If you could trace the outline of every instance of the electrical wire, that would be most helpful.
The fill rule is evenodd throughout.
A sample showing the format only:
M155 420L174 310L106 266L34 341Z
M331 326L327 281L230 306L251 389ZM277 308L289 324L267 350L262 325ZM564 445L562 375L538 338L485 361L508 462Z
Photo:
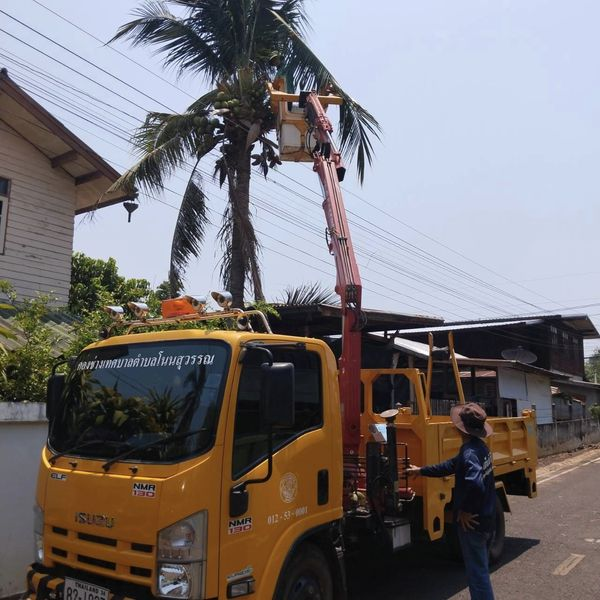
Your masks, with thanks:
M519 301L519 302L527 304L533 306L539 310L547 310L542 308L537 306L522 299L515 296L513 296L515 300ZM357 218L361 219L368 222L369 223L373 226L378 227L372 223L371 223L359 215L357 215ZM286 175L284 175L293 181L297 184L301 185L303 187L307 187ZM468 273L463 271L463 274L468 276L472 278L472 275ZM487 282L483 282L483 280L478 280L484 284L489 286L491 284L487 284ZM495 288L501 293L505 293L504 291L499 289L500 288ZM85 77L85 76L78 72L74 69L72 69L72 70ZM315 193L314 190L310 190L310 188L306 188L308 189L313 193ZM422 251L421 249L413 245L416 248L420 251ZM64 66L65 66L64 63L60 63L60 61L56 61L58 62ZM17 40L20 41L21 41L24 43L27 45L29 45L24 42L21 40ZM77 56L80 56L75 53L71 52ZM434 257L435 259L439 261L440 260L436 258L438 257ZM124 97L120 96L122 99L126 99ZM95 123L91 123L96 126L97 126ZM139 105L135 105L138 106L139 108L143 108L141 107L139 107ZM376 206L377 210L380 210ZM452 264L451 266L454 268L455 268ZM127 100L130 102L133 102L129 100ZM111 133L115 134L113 132L109 132ZM14 37L16 36L12 36L10 37ZM42 52L42 54L46 54L44 53ZM359 199L361 198L357 196ZM384 212L385 215L385 211L381 211ZM38 33L40 32L35 31ZM43 34L39 34L42 35L43 37ZM35 3L36 0L34 0ZM134 105L136 104L134 103L133 103ZM48 57L51 58L53 57ZM69 68L71 67L66 67ZM352 194L355 195L357 194ZM421 233L423 232L418 232ZM427 234L422 234L425 235ZM0 12L2 12L1 10ZM18 39L17 37L16 39ZM82 58L81 56L80 58ZM138 89L137 91L139 91ZM165 106L164 104L163 106ZM77 114L76 116L78 116ZM126 139L125 141L127 141ZM416 231L418 231L417 229ZM432 254L431 256L433 256ZM446 264L448 264L447 262ZM483 266L482 264L481 266ZM297 196L297 193L296 194Z
M303 184L299 184L300 183L296 181L289 177L290 176L284 175L289 179L290 179L296 183L307 189L312 192L315 193L315 192ZM493 310L502 312L500 308L489 305L483 307L486 308L490 308ZM369 221L358 215L354 215L361 219L366 221L369 223L370 223ZM97 127L97 124L93 122L88 119L85 119L93 125L96 125ZM517 298L518 301L525 302L520 299ZM540 310L544 310L540 308L542 307L535 307L538 308ZM410 245L416 248L417 247L411 244ZM74 111L68 111L71 112L72 114L76 114L72 112ZM114 132L111 131L110 134L111 132L114 136ZM465 293L461 294L464 298L464 294ZM349 211L352 213L350 214L355 214L351 212L353 211ZM370 233L376 233L371 231ZM122 136L118 136L116 137L120 137ZM75 115L78 116L80 115ZM56 104L55 102L54 104ZM285 187L284 185L283 187ZM469 275L468 273L467 275ZM530 302L529 304L531 304ZM534 304L533 306L535 306ZM402 249L402 246L401 247Z
M71 21L59 13L51 9L38 0L31 0L36 4L56 16L63 21L69 24L81 32L102 44L102 46L107 48L113 51L133 64L139 67L154 77L162 81L177 90L186 95L191 99L195 99L194 96L167 79L163 77L129 56L125 53L110 45L82 27Z
M101 72L143 96L147 99L158 104L169 111L174 112L173 109L154 98L103 68L70 49L48 36L44 34L37 29L28 25L0 8L0 13L3 14L12 20L46 40Z

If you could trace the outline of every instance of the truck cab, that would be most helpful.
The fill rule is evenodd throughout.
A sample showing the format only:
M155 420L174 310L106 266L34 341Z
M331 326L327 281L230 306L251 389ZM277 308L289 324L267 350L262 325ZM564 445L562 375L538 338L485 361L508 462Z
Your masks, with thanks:
M332 541L340 532L342 480L341 424L335 358L327 346L318 340L249 333L192 329L116 336L90 346L77 358L54 408L47 445L43 451L36 498L38 518L37 559L28 577L31 597L44 598L44 589L60 589L66 600L119 597L144 598L232 598L255 593L264 598L273 597L286 561L296 544L310 540L337 569ZM265 371L270 353L274 365L293 365L293 375L288 385L293 415L265 424L265 386L273 385Z

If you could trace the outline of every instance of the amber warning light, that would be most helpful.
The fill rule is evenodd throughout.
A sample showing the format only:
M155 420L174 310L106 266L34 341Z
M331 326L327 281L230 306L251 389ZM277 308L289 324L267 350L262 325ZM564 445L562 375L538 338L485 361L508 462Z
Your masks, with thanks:
M161 313L164 318L169 318L193 314L196 312L191 302L184 298L176 298L172 299L163 300L161 304Z

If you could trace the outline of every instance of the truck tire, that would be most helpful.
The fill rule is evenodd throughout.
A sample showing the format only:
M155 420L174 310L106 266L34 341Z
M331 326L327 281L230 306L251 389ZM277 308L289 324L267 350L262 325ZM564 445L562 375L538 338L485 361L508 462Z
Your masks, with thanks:
M327 560L322 551L315 544L305 543L298 550L282 574L276 595L274 600L333 600L333 586L332 577Z
M495 526L488 544L489 562L490 564L494 564L499 561L503 551L505 538L505 524L504 509L499 497L496 494L496 507Z

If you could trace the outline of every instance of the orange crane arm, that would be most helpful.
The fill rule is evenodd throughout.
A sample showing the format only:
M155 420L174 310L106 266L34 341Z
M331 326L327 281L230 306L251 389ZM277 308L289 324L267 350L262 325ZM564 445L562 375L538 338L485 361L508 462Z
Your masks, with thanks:
M305 108L307 120L312 130L312 134L317 143L313 150L314 164L313 169L319 176L324 196L323 207L326 216L328 243L330 251L334 256L336 268L336 293L340 295L343 324L342 333L342 352L339 361L339 383L340 395L343 407L343 437L344 455L357 457L360 442L361 348L361 330L363 319L361 308L362 286L358 267L353 248L340 185L345 173L340 154L336 148L332 138L333 128L316 92L300 93L300 106Z

